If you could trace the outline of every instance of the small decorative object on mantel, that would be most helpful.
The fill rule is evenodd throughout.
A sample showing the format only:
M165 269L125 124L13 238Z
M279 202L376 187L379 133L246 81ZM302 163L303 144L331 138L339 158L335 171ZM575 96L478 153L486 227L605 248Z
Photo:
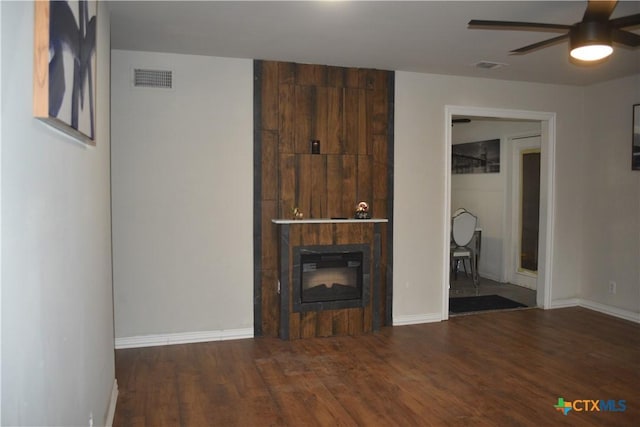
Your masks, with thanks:
M320 141L318 140L311 140L311 150L312 154L320 154Z
M290 210L292 211L293 219L296 220L302 220L304 217L303 212L298 209L300 208L296 207L294 207Z
M369 206L367 202L363 201L362 201L358 203L355 213L355 218L358 219L370 219L371 217L369 211Z

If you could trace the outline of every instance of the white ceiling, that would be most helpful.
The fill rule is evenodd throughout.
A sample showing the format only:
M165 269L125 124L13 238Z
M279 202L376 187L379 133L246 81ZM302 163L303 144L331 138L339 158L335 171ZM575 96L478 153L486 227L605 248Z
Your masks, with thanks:
M559 33L468 29L467 24L470 19L482 19L572 24L581 20L587 1L373 1L299 1L295 2L245 1L222 2L214 1L110 1L112 48L119 49L286 61L503 79L564 84L587 85L640 72L640 48L632 49L614 45L615 51L605 63L593 66L583 66L569 63L567 42L562 43L524 55L508 55L510 50L553 37ZM612 18L640 13L640 1L620 1ZM480 69L472 65L480 61L489 61L509 64L493 70ZM637 26L632 32L640 33Z

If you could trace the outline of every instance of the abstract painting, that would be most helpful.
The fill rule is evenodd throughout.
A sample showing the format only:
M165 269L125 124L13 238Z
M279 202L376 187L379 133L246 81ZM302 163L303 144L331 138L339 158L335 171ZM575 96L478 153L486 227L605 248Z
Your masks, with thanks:
M635 104L633 107L633 121L632 144L632 170L640 170L640 104Z
M500 139L493 139L493 140L456 144L452 146L452 174L492 173L500 173Z
M35 1L34 53L34 116L64 132L88 144L95 145L96 123L96 53L97 1L78 0L80 1Z

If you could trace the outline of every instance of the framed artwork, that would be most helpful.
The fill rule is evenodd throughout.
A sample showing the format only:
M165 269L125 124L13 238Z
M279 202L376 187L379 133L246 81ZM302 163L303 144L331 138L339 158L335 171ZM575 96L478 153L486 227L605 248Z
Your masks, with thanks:
M633 118L632 141L632 170L640 170L640 104L635 104L633 107Z
M500 139L493 139L493 140L456 144L452 146L452 174L500 173Z
M34 74L33 78L34 116L52 126L89 145L95 145L96 119L96 53L97 1L78 0L80 1L34 1Z

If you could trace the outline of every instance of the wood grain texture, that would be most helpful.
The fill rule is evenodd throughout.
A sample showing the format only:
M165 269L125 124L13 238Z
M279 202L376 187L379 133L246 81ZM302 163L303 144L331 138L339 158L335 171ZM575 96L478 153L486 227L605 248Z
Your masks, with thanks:
M278 119L279 115L278 98L279 100L278 83L278 63L271 61L263 61L262 66L262 99L261 120L262 130L278 131Z
M289 85L294 85L296 82L296 64L294 63L282 62L278 62L278 80L280 85L284 84Z
M277 200L279 195L278 180L279 159L278 140L278 133L275 131L262 131L262 153L261 172L262 176L261 183L261 194L262 200L267 201Z
M260 334L265 334L269 335L278 332L280 305L277 293L278 269L277 271L278 257L278 244L277 229L270 220L270 215L277 212L277 202L273 201L265 201L261 203L261 214L262 218L260 226L262 238L260 241L260 264L254 273L258 276L255 280L259 280L260 292L259 296L254 295L254 304L260 304L260 316L255 318L256 324Z
M113 427L142 426L263 426L336 425L345 426L502 425L633 426L640 417L640 408L636 403L640 398L640 325L581 308L569 308L545 311L536 309L488 313L453 318L446 322L388 328L373 334L288 341L265 337L253 339L134 349L116 350L115 361L119 392ZM559 396L568 401L580 399L625 399L628 405L625 412L570 412L566 417L553 408Z
M296 192L295 196L297 201L296 205L300 208L305 215L305 218L313 218L311 210L313 190L312 181L312 172L311 159L312 155L308 154L303 155L295 155L295 167L296 179L295 184Z
M314 218L328 218L327 201L328 196L327 187L327 160L325 155L310 155L311 183L310 181L311 191L311 205L309 211L310 216Z
M372 116L370 121L371 125L371 133L374 135L382 135L386 136L388 125L388 100L386 87L378 88L367 92L367 102L370 109L370 113Z
M34 117L45 118L49 118L49 34L50 3L47 1L38 1L34 3L34 48L33 52L34 56L33 89L33 111Z
M344 137L343 115L344 113L344 88L327 88L327 128L326 141L324 142L323 153L330 154L339 154L343 153Z
M371 166L372 170L372 181L373 191L376 199L387 199L388 190L387 186L388 178L387 149L386 136L378 135L373 135L373 153L372 158L373 162Z
M270 212L260 214L261 233L262 269L270 272L279 268L273 245L268 244L275 239L267 224L269 215L273 213L275 199L278 218L291 218L291 208L298 207L306 218L353 217L357 202L364 199L375 209L379 206L389 206L388 195L387 139L388 135L388 72L384 71L307 64L261 61L261 149L262 157L260 210L264 206ZM331 315L316 316L316 320L296 314L290 317L301 335L310 334L312 330L322 335L332 332L349 333L348 315L332 313ZM354 237L343 230L312 226L304 228L307 242L316 241L328 244ZM311 140L320 140L321 155L311 155ZM275 310L265 314L268 319L278 319ZM380 209L378 217L384 217L385 210ZM272 332L280 327L267 327ZM382 258L381 265L386 266L386 260ZM263 302L261 309L269 311ZM372 313L361 316L363 320ZM268 294L272 289L264 289Z
M323 154L327 152L325 145L327 145L328 131L328 88L324 87L316 87L314 96L312 100L312 105L313 111L311 121L311 139L321 141L320 152ZM309 146L308 149L307 153L311 152Z
M344 114L343 125L345 129L345 140L343 149L345 154L355 155L360 154L363 146L366 146L366 123L364 119L366 110L364 104L365 98L365 94L364 90L355 88L346 88L344 96ZM366 152L361 153L366 154Z
M262 236L263 236L261 248L262 252L262 266L269 266L272 270L277 265L278 257L278 232L277 225L271 221L273 217L278 215L278 202L273 200L262 201L262 219L261 224Z
M315 115L316 93L316 88L311 86L304 86L296 85L294 88L295 96L294 117L294 153L299 154L309 154L311 150L310 142L312 138L312 125Z
M366 78L367 70L363 69L353 68L345 68L345 87L352 88L366 88Z
M328 217L340 217L347 216L347 212L342 209L342 194L343 190L342 183L342 157L334 155L327 155L327 213Z
M351 218L353 217L356 208L357 198L357 157L354 155L342 155L342 190L341 211L344 212L344 216Z
M344 87L345 75L345 68L341 67L329 66L327 68L327 86L332 87L340 88Z
M278 270L273 269L271 270L262 270L261 273L262 299L262 313L261 324L263 334L267 336L277 336L278 334L280 311L280 298L278 292L278 283L279 277Z
M316 331L315 336L320 337L325 337L334 336L333 325L333 310L325 310L317 312L317 318Z
M317 326L317 312L313 311L301 313L300 336L302 338L312 338L316 336Z
M297 205L296 176L296 157L291 154L280 154L279 171L279 175L280 179L279 184L281 206L280 213L281 218L291 218L291 209Z
M295 135L296 129L295 125L296 115L296 107L295 86L287 84L280 84L279 89L279 148L279 154L289 154L295 152Z
M314 64L295 64L296 76L296 84L301 85L318 87L319 86L326 86L327 80L327 66Z
M360 201L365 201L371 205L374 197L373 176L373 164L372 157L367 155L357 155L356 194L356 203ZM354 204L354 211L355 209L355 202Z
M321 224L316 228L318 232L317 244L322 245L330 245L334 244L334 229L333 224Z

